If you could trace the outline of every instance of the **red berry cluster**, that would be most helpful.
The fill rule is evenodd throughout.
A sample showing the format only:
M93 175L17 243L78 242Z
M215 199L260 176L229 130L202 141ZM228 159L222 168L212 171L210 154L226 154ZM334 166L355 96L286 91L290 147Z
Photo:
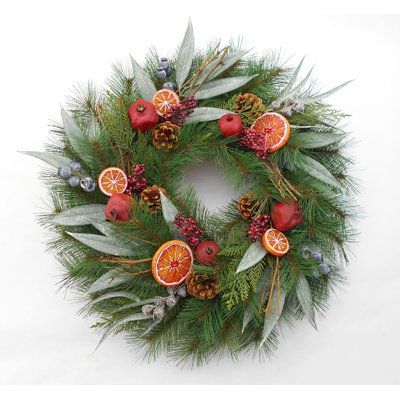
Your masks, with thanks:
M258 132L249 128L242 131L242 137L239 143L240 146L247 148L254 151L259 158L263 160L265 159L268 153L268 147L266 141L266 135L262 132Z
M128 185L126 190L125 193L129 195L137 194L141 192L147 185L147 180L143 175L145 171L145 167L144 164L137 164L133 166L134 173L132 176L128 176L127 181L128 179Z
M179 214L175 218L174 223L179 229L179 233L184 236L188 244L195 250L200 242L203 235L203 231L199 228L196 220L191 217L186 218Z
M262 215L253 219L253 221L251 222L249 230L247 232L248 235L251 240L254 241L258 238L262 236L268 228L268 224L270 220L270 216L268 215Z
M197 102L192 95L191 97L181 100L179 104L171 108L168 114L167 113L164 117L169 120L174 124L179 126L183 126L187 118L194 110L197 106Z

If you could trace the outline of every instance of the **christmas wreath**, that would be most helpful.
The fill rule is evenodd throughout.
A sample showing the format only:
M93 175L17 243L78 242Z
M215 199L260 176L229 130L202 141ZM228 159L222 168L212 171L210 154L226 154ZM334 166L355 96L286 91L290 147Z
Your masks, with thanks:
M123 332L131 343L145 349L145 354L155 358L161 350L175 359L199 365L224 352L236 357L239 352L252 350L259 354L268 354L275 349L278 341L278 325L306 317L315 327L315 314L325 312L332 289L344 282L343 268L347 262L346 247L352 238L354 181L347 173L353 161L342 152L349 142L348 136L338 125L345 115L322 101L349 82L322 93L318 92L309 72L300 80L299 75L303 61L295 68L286 68L274 53L257 58L235 45L211 45L204 51L195 50L193 29L190 21L177 54L167 59L150 52L143 68L131 57L129 65L116 64L106 90L100 93L90 83L69 100L68 111L61 110L62 124L52 127L53 139L44 152L24 152L45 162L51 167L41 174L52 199L52 211L40 217L40 221L56 234L49 246L66 272L62 283L81 295L84 314L99 316L95 328L102 332L101 342L111 334ZM182 189L185 167L212 159L225 173L227 179L237 190L237 198L215 214L199 202L194 188Z

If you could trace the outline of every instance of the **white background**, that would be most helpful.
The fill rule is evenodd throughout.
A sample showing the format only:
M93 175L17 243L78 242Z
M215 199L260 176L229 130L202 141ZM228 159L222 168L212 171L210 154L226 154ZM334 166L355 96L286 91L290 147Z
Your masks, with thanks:
M77 383L120 384L168 383L227 384L295 384L400 383L399 346L400 313L399 210L399 161L400 17L292 15L285 2L275 2L273 6L261 1L240 2L112 1L70 1L59 2L12 1L0 13L1 60L0 65L1 140L0 179L2 187L0 222L1 268L0 301L0 383L69 384ZM100 338L89 329L92 322L76 316L79 306L72 297L56 291L61 271L51 255L45 253L46 232L36 224L35 215L45 208L46 193L38 180L40 162L17 153L16 150L41 150L47 135L49 118L59 118L59 106L74 83L93 79L99 86L110 73L111 63L126 59L129 52L142 61L148 46L155 45L161 54L169 54L181 40L189 14L194 24L197 46L205 45L210 39L222 37L223 41L242 35L248 45L260 53L265 49L284 49L284 56L293 56L293 63L306 53L308 66L316 64L315 74L324 89L355 77L355 82L330 99L332 103L353 115L349 127L359 143L351 150L357 161L354 174L362 180L363 190L358 199L366 217L358 226L360 237L349 267L349 287L332 298L332 307L326 318L318 321L319 332L314 331L306 322L298 323L293 331L285 331L277 355L263 364L244 356L238 364L225 359L193 371L176 367L162 358L153 364L140 363L121 337L110 338L97 352L93 352ZM190 172L188 179L196 183L205 201L212 208L222 205L232 194L230 188L222 183L222 176L208 166Z

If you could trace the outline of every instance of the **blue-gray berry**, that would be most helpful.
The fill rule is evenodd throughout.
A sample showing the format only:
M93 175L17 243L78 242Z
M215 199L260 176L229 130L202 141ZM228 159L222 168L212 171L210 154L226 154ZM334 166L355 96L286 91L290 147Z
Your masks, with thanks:
M320 276L320 272L316 269L312 272L312 276L314 279L318 279Z
M303 258L308 259L310 258L311 254L311 249L307 246L302 246L300 250L302 254Z
M159 322L164 318L165 314L164 307L162 306L158 306L160 307L156 307L153 312L153 319L158 322Z
M61 166L58 170L58 175L63 178L66 179L70 177L72 173L70 166Z
M73 160L70 163L70 167L73 172L77 172L81 170L81 163L79 161Z
M331 271L331 266L324 262L319 265L319 269L321 273L321 274L326 275L330 273Z
M72 176L67 179L67 183L72 187L78 187L80 184L80 178L75 176Z
M313 251L311 254L311 256L315 261L319 263L323 262L323 255L320 253L316 251Z
M281 102L275 100L275 101L272 102L271 105L273 109L279 109L281 106Z
M162 68L157 68L156 72L156 76L160 79L162 80L166 78L167 76L167 75L166 71Z
M289 117L292 115L292 108L290 107L286 107L284 108L279 112L283 115Z
M88 176L83 178L80 181L80 185L83 190L87 192L91 192L95 190L96 186L96 183L94 179Z
M173 82L168 82L170 81L163 83L163 88L166 89L174 91L178 90L177 89L177 85Z
M293 107L294 111L298 112L299 113L303 113L305 109L305 107L303 103L300 102L298 103Z
M170 66L169 62L167 58L163 57L160 61L158 65L158 67L164 69L167 75L168 77L170 73Z

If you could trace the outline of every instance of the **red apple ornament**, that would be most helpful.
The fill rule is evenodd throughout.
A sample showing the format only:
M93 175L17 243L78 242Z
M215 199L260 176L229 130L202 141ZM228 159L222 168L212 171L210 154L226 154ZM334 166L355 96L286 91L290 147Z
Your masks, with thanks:
M197 261L204 265L209 266L213 264L216 261L218 253L220 249L219 245L212 241L203 241L201 242L200 242L195 251L195 257Z
M302 224L303 220L302 210L299 203L295 202L285 203L278 202L273 205L271 212L271 218L275 228L281 231L287 231L292 229Z
M110 197L105 210L105 215L108 220L113 221L125 221L130 219L130 211L134 205L135 201L133 197L123 193L117 193L119 194L114 194Z
M132 128L139 131L144 132L152 129L158 124L159 120L159 116L153 104L148 102L143 99L139 99L130 106L128 110L128 114Z
M224 115L219 119L218 123L221 134L225 137L237 136L238 134L239 136L242 131L243 127L242 121L239 115L230 113Z

